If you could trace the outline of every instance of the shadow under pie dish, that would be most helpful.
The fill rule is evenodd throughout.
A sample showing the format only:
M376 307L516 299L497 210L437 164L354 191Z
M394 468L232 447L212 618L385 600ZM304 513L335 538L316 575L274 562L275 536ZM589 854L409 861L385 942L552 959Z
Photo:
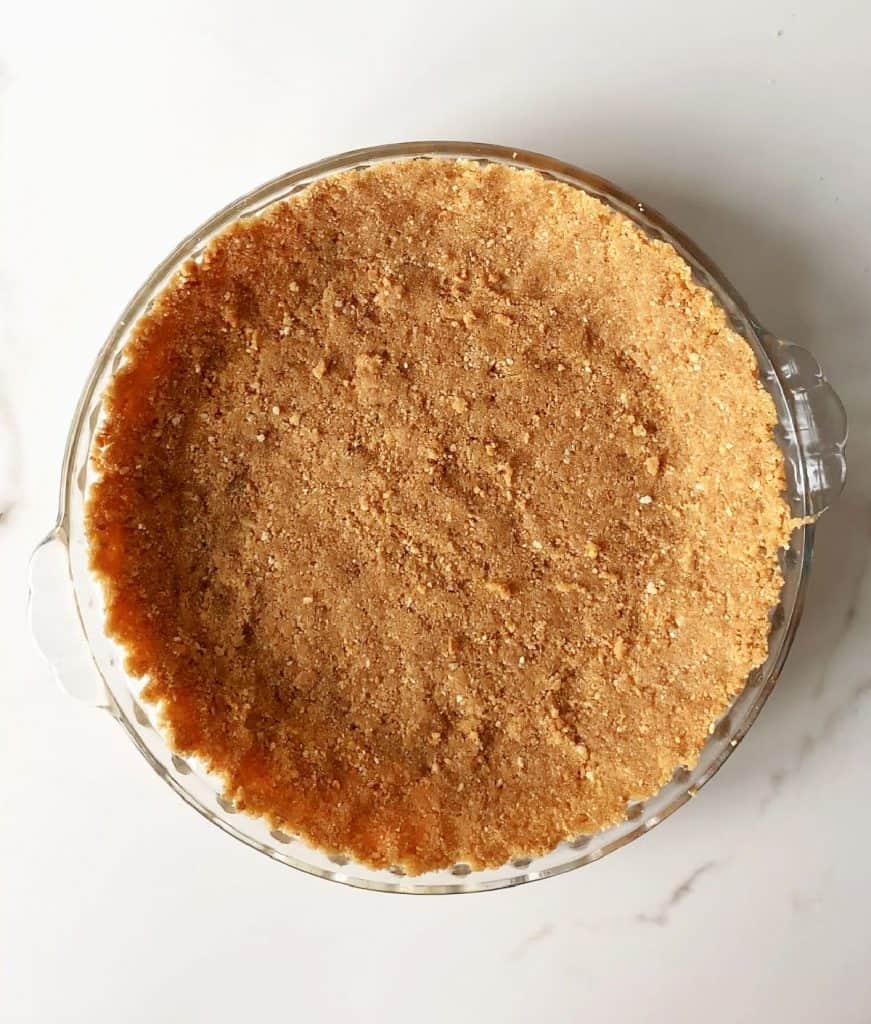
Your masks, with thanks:
M711 775L746 729L775 679L797 619L813 528L796 520L818 513L842 484L844 427L841 407L805 353L766 337L715 270L668 225L604 183L544 158L483 147L422 144L349 155L285 177L221 213L160 267L113 334L86 392L71 436L60 525L34 561L34 581L61 549L89 587L93 615L74 594L111 705L175 788L224 827L294 865L375 888L438 891L499 887L584 863L650 827ZM823 421L829 437L808 447L809 427ZM801 372L801 421L788 391Z

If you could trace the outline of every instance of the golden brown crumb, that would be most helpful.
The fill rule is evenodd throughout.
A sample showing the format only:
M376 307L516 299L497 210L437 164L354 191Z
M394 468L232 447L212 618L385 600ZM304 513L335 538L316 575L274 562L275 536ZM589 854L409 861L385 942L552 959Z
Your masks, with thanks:
M198 755L225 778L228 798L319 846L416 873L462 860L477 868L548 850L566 836L599 830L625 817L626 802L655 792L679 766L694 763L712 725L767 653L768 617L782 583L775 556L790 530L773 404L759 383L751 351L670 245L647 239L628 220L586 194L532 173L458 161L393 162L328 178L224 232L175 278L137 327L111 387L94 457L101 474L87 509L92 561L106 588L109 630L127 647L129 670L146 678L145 699L159 703L175 749Z

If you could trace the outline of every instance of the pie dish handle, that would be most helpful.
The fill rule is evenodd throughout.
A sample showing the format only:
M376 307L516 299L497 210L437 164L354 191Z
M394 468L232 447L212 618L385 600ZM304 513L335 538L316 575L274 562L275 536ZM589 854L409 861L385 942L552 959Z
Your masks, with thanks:
M766 334L764 338L765 347L773 363L791 410L796 433L796 441L801 453L807 487L807 514L817 516L829 508L844 488L846 480L846 446L848 435L847 417L843 403L826 378L820 366L811 353L797 344Z
M62 527L58 526L48 534L31 556L28 577L28 619L37 647L50 666L57 682L69 696L95 707L111 708L111 700L89 648L76 601L71 575L68 542Z

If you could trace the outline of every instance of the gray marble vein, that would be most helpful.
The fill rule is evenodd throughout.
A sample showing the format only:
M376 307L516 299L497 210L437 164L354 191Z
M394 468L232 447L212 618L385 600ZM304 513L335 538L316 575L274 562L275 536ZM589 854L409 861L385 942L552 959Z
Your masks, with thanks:
M790 767L770 772L767 789L760 801L760 811L764 812L780 793L788 779L800 771L806 762L823 741L828 739L837 731L841 724L850 718L859 704L871 693L871 678L867 678L851 689L838 705L822 719L819 726L814 732L805 734L798 745Z
M790 895L790 907L793 913L797 915L804 914L812 910L822 902L822 897L816 892L810 893L800 890L794 890Z
M822 721L819 727L815 732L804 735L796 753L795 764L796 769L800 768L821 742L831 736L844 720L849 718L857 706L871 691L871 678L866 678L848 692L845 698Z
M515 948L508 957L513 960L520 959L527 954L531 947L552 935L554 931L553 925L547 923L538 928L526 936Z
M634 920L644 924L650 924L662 927L666 926L674 909L688 898L693 892L699 879L717 867L718 863L714 861L709 861L702 864L673 889L667 898L654 911L638 913Z
M865 582L871 556L871 508L867 509L869 529L866 534L866 542L858 548L859 564L854 571L852 576L849 596L840 627L827 655L820 666L815 689L815 696L820 697L825 690L832 664L845 640L849 636L856 621L861 606Z

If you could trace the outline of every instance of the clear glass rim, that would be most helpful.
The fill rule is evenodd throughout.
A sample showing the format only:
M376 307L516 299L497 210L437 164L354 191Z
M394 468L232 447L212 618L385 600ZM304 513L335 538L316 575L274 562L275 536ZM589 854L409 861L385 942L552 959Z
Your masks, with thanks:
M463 159L530 169L584 190L629 217L644 231L671 243L715 296L733 322L737 317L751 327L754 337L749 339L769 386L779 389L778 413L792 417L783 382L764 345L769 335L752 314L743 299L713 261L685 235L658 212L604 178L549 156L514 148L473 142L420 141L358 149L323 159L278 176L224 207L178 244L156 268L127 305L98 354L75 411L64 454L57 524L49 537L68 543L71 505L74 499L74 459L88 425L87 413L111 362L122 347L131 327L184 261L197 255L213 236L241 217L250 217L274 202L285 199L317 179L377 162L421 158ZM103 676L112 711L151 766L185 801L226 832L270 857L310 874L363 889L412 894L444 894L491 891L555 876L597 860L647 833L689 800L712 778L746 734L773 689L788 654L802 612L813 549L813 524L807 523L795 532L797 582L788 608L783 608L786 617L776 650L770 649L764 682L714 758L699 775L654 816L639 819L635 828L585 853L539 870L531 869L509 877L475 878L480 872L463 873L443 883L417 882L414 875L381 880L336 868L321 867L259 842L210 810L175 778L142 740L136 722L120 707L95 657L95 670ZM809 513L808 490L804 461L799 458L793 498L804 503L803 515ZM82 632L89 637L77 592L76 596ZM611 829L597 835L606 837Z

